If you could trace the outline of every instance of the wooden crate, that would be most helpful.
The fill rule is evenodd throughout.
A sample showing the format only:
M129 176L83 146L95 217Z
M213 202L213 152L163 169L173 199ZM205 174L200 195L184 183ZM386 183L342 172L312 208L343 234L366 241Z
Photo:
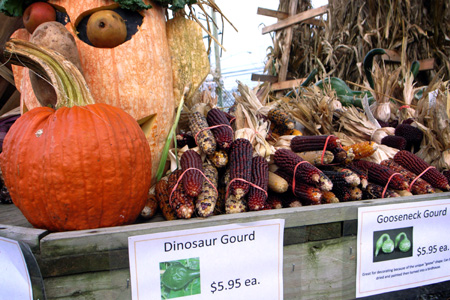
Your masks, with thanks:
M285 219L283 276L284 276L284 299L354 299L356 284L357 219L359 207L444 199L450 198L450 192L430 195L370 200L313 206L215 216L203 219L197 218L186 220L164 221L160 219L153 222L91 230L50 233L44 230L31 228L21 214L12 204L7 210L0 207L0 223L7 219L2 215L7 214L11 220L15 216L17 225L0 224L0 236L23 241L29 244L36 257L43 276L48 299L131 299L131 295L128 253L128 237L138 235L255 221L280 218ZM369 299L441 299L443 295L450 295L450 281L443 283L387 294Z

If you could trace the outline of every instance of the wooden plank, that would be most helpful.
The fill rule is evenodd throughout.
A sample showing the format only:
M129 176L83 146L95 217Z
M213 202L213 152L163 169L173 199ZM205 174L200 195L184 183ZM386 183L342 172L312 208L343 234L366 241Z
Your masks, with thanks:
M282 82L286 80L289 62L291 48L293 33L293 27L292 26L285 28L285 36L283 40L282 38L281 53L280 68L278 72L278 82ZM296 13L298 4L298 0L289 0L289 15L292 16ZM281 95L276 95L279 96Z
M278 77L273 75L258 74L254 74L254 72L251 76L251 80L254 81L269 82L274 83L278 81Z
M272 90L275 91L283 90L288 89L294 89L298 87L306 78L302 78L300 79L290 80L286 81L273 83L271 87Z
M397 51L393 50L385 49L386 53L382 55L382 59L387 62L400 63L401 63L401 56ZM419 70L420 71L433 70L435 66L435 59L433 58L429 58L427 59L419 60L420 65Z
M42 237L49 233L45 230L32 228L27 228L23 227L0 224L0 236L6 238L18 241L22 241L29 245L31 250L35 253L39 253L40 249L40 241Z
M260 15L277 18L280 19L285 19L290 16L289 15L288 13L275 10L266 9L264 8L258 7L257 14ZM320 27L322 27L325 25L323 21L324 20L314 19L316 18L311 18L301 22L301 23L308 24Z
M356 286L356 237L348 237L338 239L300 244L293 245L284 247L283 277L284 281L284 299L354 299Z
M121 269L102 272L86 273L70 276L47 278L44 280L47 300L64 299L110 299L131 300L131 286L129 282L130 274L129 269Z
M381 56L383 60L390 62L401 62L401 58L400 54L397 51L386 49L383 50L387 53Z
M435 67L435 59L433 58L428 58L430 59L419 60L420 65L419 70L420 71L433 70Z
M285 28L295 24L315 17L323 14L327 13L328 9L328 5L325 5L318 8L309 10L289 17L282 20L274 24L262 28L262 34L266 34L267 33Z
M258 7L257 10L257 14L260 15L277 18L280 19L286 19L288 16L289 18L289 13L284 12L276 10L274 10Z
M309 206L250 212L236 214L212 216L207 218L194 218L187 220L178 220L149 223L85 230L51 233L42 238L40 242L42 259L60 256L86 254L107 251L128 249L128 237L138 235L205 227L230 224L241 223L280 218L285 220L285 228L297 227L311 225L356 220L358 215L358 208L370 206L442 199L450 198L450 192L430 195L418 195L407 197L400 197L389 199L380 199L322 205L318 206Z

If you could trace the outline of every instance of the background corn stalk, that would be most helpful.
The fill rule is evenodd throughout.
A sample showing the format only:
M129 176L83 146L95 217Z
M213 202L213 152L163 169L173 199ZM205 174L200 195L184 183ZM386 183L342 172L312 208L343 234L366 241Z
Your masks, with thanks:
M319 69L318 78L333 76L362 85L364 78L361 64L366 53L373 48L385 48L402 52L402 40L405 35L407 42L406 54L409 61L431 58L435 58L436 62L435 71L420 72L418 80L421 85L426 85L435 75L437 71L443 68L444 80L448 80L450 76L450 2L446 0L429 1L425 0L388 0L384 1L372 0L329 0L329 12L325 17L324 27L315 26L308 24L298 24L294 26L294 35L291 45L291 53L288 70L288 78L304 78L315 68ZM268 55L266 69L269 74L277 75L281 53L280 46L284 37L282 30L273 35L273 47ZM298 13L312 8L310 0L299 0ZM279 11L287 11L289 0L280 0Z

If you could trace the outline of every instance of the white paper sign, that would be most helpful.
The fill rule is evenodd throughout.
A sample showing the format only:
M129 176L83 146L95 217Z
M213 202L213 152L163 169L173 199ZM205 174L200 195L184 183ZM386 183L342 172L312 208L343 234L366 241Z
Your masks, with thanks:
M0 300L9 300L13 299L18 300L32 300L33 298L31 282L25 260L19 244L18 242L10 239L0 237Z
M250 299L267 300L283 299L283 248L284 220L269 220L265 221L218 226L129 237L129 251L132 299L175 299L181 297L185 299Z
M450 280L450 199L441 200L358 208L358 244L356 290L356 297L362 297L421 286Z

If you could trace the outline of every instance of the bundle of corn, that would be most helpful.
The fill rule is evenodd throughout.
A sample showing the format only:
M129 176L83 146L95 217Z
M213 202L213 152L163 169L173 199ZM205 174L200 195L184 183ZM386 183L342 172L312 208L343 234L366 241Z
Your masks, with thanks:
M307 22L301 23L293 27L294 31L288 68L288 77L297 78L304 78L315 68L320 67L319 76L324 77L333 76L348 81L362 84L364 78L361 64L365 54L375 47L400 51L403 38L406 37L408 44L407 56L409 61L421 60L434 57L436 61L436 70L443 68L445 79L450 78L450 63L448 59L450 55L449 39L450 33L450 4L447 0L428 1L420 0L402 1L346 0L342 1L330 0L328 16L321 26L308 24ZM285 38L283 29L275 35L273 50L269 53L267 69L271 75L277 75L282 54L281 49ZM303 12L313 7L310 0L298 0L297 13ZM435 75L434 71L420 73L418 80L423 84L427 84ZM280 0L279 10L287 12L290 0Z

